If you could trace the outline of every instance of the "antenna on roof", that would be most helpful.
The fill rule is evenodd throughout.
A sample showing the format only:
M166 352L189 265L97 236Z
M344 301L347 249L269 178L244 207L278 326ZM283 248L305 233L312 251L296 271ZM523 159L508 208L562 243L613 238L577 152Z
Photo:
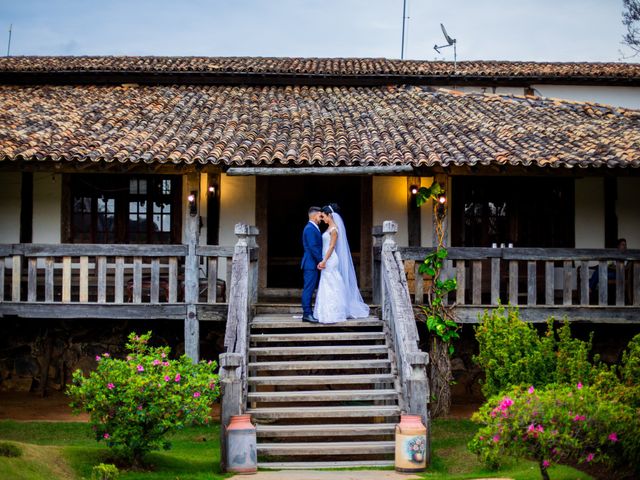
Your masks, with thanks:
M457 66L457 48L456 50L457 40L449 36L444 25L441 23L440 25L445 39L448 44L439 46L437 44L433 47L436 52L440 54L440 49L445 48L452 46L454 47L454 73Z
M12 34L12 24L10 24L9 31L8 42L7 53L7 57L11 56L10 55L11 38Z
M407 18L408 18L406 14L407 0L403 0L402 26L401 50L401 60L404 60L405 38L405 26Z

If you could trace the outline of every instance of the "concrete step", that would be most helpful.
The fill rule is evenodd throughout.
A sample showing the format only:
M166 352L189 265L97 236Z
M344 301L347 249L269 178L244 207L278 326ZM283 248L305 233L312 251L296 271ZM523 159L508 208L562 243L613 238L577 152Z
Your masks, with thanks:
M274 456L289 455L349 455L380 454L395 453L395 441L364 441L362 442L330 442L298 443L258 443L257 448L258 455L270 455Z
M377 467L394 466L394 460L365 460L359 461L355 460L351 461L332 461L320 462L259 462L257 467L266 469L289 470L316 470L325 469L346 468L369 467Z
M273 385L284 386L288 385L292 386L303 385L363 385L390 384L394 382L394 376L391 374L357 374L355 375L303 375L281 376L256 376L248 377L248 381L249 385Z
M304 391L272 392L248 392L248 400L251 402L302 402L307 401L311 402L334 401L334 402L347 401L378 400L397 400L398 396L396 390L386 389L384 390L326 390Z
M385 340L385 334L382 332L320 332L308 333L286 333L250 334L250 341L255 343L278 342L313 342L340 341Z
M345 345L339 345L337 346L330 345L326 346L287 347L257 347L248 349L250 355L264 356L305 355L303 356L318 355L335 355L388 354L388 347L385 345L359 345L355 346Z
M258 438L266 437L275 438L288 437L312 437L316 438L321 437L356 436L374 436L393 435L395 432L395 424L389 423L379 424L324 424L302 425L297 424L293 425L264 425L258 424L256 428Z
M305 322L300 318L295 318L291 315L264 315L255 317L251 323L251 328L258 329L305 328L303 329L314 328L351 328L374 327L383 327L382 321L374 317L370 317L365 319L350 319L344 322L331 324L320 324Z
M390 369L390 361L387 359L369 359L367 360L323 360L301 361L265 362L256 362L248 364L248 370L273 371L298 370L342 370L365 369Z
M312 407L292 407L262 408L248 409L247 413L252 415L258 423L263 419L300 418L348 418L383 417L394 417L400 415L400 410L398 406L392 405L376 405L372 406L334 406Z

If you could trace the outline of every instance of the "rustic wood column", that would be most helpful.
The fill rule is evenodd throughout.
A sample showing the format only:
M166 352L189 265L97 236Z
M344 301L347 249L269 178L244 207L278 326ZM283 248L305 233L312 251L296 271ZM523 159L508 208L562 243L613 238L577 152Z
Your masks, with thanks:
M242 397L243 389L241 377L239 373L243 358L241 353L224 353L220 355L220 373L219 378L221 394L221 422L220 433L221 437L220 448L220 462L222 471L226 471L226 462L227 446L226 429L230 421L231 416L243 413L243 404Z
M200 218L198 209L195 215L192 215L187 199L191 192L195 192L195 201L198 208L200 203L199 192L200 177L198 173L188 173L186 177L186 190L183 194L184 222L184 242L187 247L187 254L185 258L184 277L184 295L186 310L184 329L185 335L185 354L191 358L195 364L199 359L199 322L197 316L197 307L199 288L199 261L195 251L199 241Z
M382 240L383 234L381 225L377 225L372 228L373 245L372 246L372 302L377 305L381 305L381 299L382 281L381 270Z
M451 199L451 192L448 191L448 176L445 174L435 174L433 181L439 183L444 191L446 196L446 202L444 206L444 215L442 215L442 228L444 232L443 243L445 247L449 247L449 214ZM433 225L433 237L432 244L435 249L439 246L439 241L437 232L438 230L438 206L436 205L432 219ZM433 201L437 203L434 199Z

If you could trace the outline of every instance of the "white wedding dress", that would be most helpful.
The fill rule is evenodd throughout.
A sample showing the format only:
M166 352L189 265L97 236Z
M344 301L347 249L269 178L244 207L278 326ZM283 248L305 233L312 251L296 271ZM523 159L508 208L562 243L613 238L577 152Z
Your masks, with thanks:
M320 323L335 323L347 320L347 312L344 282L339 269L339 262L335 248L326 263L326 267L321 272L314 310L314 317L318 319ZM322 250L324 258L329 247L331 239L331 232L336 228L334 227L324 232L322 236L323 246Z
M363 300L358 288L355 272L343 221L340 215L334 212L333 218L337 226L329 229L322 235L323 245L323 258L328 250L331 240L331 233L335 228L339 234L334 250L326 263L326 267L321 272L313 315L322 323L335 323L344 321L350 318L366 318L369 314L369 307Z

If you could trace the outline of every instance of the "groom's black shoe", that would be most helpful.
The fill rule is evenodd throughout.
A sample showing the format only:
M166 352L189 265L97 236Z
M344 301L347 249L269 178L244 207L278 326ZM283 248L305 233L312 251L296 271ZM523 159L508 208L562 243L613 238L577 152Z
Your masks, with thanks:
M317 319L311 315L303 315L302 320L305 322L315 323L319 323L319 320Z

